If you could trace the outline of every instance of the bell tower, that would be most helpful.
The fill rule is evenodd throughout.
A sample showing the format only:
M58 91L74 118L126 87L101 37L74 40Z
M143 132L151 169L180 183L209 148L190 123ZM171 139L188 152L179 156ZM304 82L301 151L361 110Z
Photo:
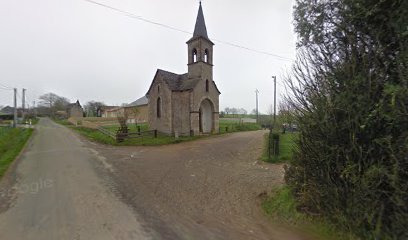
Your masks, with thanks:
M189 78L200 78L204 79L213 80L213 48L214 44L208 37L207 31L202 8L200 1L193 37L187 42L188 48L188 74Z

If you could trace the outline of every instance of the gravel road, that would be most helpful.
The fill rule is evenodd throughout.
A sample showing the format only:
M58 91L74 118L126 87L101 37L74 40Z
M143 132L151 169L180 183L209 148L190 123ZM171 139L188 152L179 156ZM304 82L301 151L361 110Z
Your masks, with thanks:
M283 183L283 165L268 164L258 160L261 155L265 131L252 131L216 136L209 138L185 143L154 147L111 147L94 144L94 148L114 170L110 172L113 188L122 200L134 208L136 212L140 213L148 226L158 232L163 239L281 239L302 239L293 231L280 227L267 218L260 207L261 199L272 187Z

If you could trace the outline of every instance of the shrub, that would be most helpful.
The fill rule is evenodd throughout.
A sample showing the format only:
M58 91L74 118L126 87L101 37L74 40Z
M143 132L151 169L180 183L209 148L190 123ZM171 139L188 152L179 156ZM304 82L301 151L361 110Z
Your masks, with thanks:
M406 27L408 20L408 2L387 0L376 2L357 0L315 1L297 0L295 8L295 28L299 36L299 57L294 67L294 73L287 82L291 90L290 101L296 109L296 117L300 131L297 149L294 154L293 160L286 173L286 180L296 196L299 207L306 212L316 212L345 228L352 230L365 239L408 239L408 175L408 31Z

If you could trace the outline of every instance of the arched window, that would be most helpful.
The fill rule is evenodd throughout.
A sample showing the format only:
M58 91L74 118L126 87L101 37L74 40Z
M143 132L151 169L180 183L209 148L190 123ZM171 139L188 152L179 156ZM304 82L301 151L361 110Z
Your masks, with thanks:
M197 62L197 50L195 49L193 49L192 54L192 61L193 63Z
M209 63L209 50L207 49L205 49L204 58L204 62Z
M158 85L157 88L158 93L160 93L160 85Z
M160 118L161 116L161 100L160 96L157 100L157 118Z
M209 80L206 80L206 92L209 92Z

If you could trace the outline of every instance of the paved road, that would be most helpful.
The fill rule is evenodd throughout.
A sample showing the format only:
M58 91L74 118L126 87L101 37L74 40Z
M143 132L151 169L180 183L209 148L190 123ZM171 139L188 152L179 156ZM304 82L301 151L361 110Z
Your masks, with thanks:
M11 206L0 214L0 240L54 240L65 239L69 240L90 239L106 240L115 239L144 239L155 238L152 232L146 232L139 219L132 209L118 199L103 182L96 172L93 164L100 163L109 170L110 166L92 149L67 128L58 125L47 119L42 119L37 126L37 129L26 150L22 155L15 170L17 174L17 182L7 186L8 179L3 179L0 189L0 197L2 201L10 200Z

